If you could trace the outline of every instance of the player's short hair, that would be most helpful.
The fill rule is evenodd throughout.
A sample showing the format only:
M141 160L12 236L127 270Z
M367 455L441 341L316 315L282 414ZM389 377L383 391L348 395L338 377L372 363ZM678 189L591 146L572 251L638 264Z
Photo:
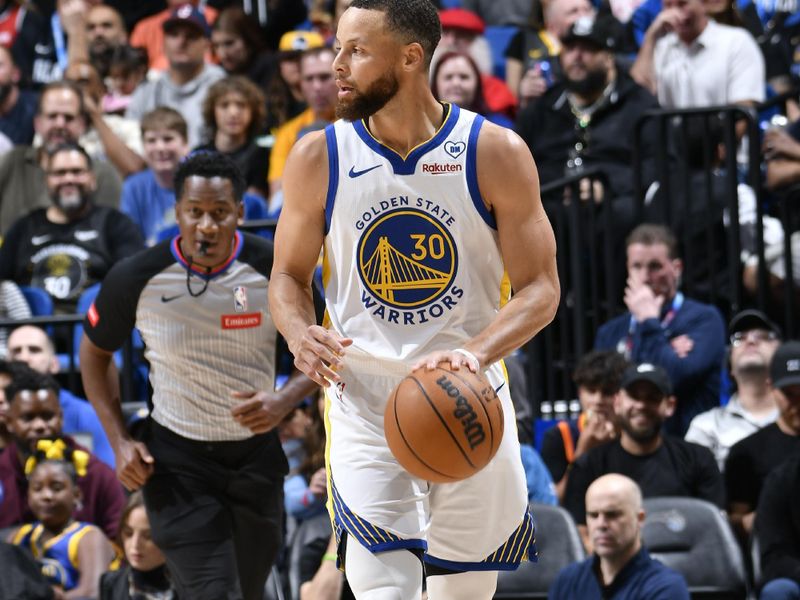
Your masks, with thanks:
M17 362L9 363L9 373L11 376L11 381L5 389L6 398L9 404L13 404L15 397L22 391L29 391L48 390L53 392L57 397L59 393L59 385L51 375L40 373L23 363Z
M401 38L406 43L418 42L422 47L425 55L425 66L429 68L433 54L441 38L441 24L436 8L430 0L353 0L349 7L370 10L377 10L385 13L387 28Z
M626 240L626 248L634 244L641 244L647 246L651 246L659 244L663 244L667 247L669 259L674 259L678 258L677 245L676 237L668 227L656 224L645 223L638 226L631 232Z
M179 112L171 108L164 106L159 106L143 116L140 123L141 134L144 136L146 132L161 129L173 131L182 137L184 141L188 140L188 129L186 121Z
M174 185L176 201L181 201L185 181L188 177L195 176L209 179L216 177L229 180L232 184L234 199L237 204L242 202L246 184L240 170L233 160L221 153L209 151L198 151L191 154L181 162L175 174Z
M598 390L605 395L612 395L619 391L623 374L629 363L623 356L615 351L607 350L603 351L592 351L581 357L573 373L573 381L576 386L585 388L589 390Z

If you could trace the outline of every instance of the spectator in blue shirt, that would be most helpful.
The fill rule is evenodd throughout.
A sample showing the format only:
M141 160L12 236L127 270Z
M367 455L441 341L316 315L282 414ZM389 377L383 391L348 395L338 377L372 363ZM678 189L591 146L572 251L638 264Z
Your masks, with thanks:
M62 433L72 436L87 435L91 442L85 444L83 439L77 438L80 443L88 446L92 453L114 470L115 463L113 450L94 409L89 402L74 395L62 387L59 391L59 400L63 416ZM24 363L39 373L54 375L59 371L59 364L52 342L43 330L35 326L25 325L14 330L8 338L8 359Z
M170 108L161 106L144 115L141 122L142 139L147 169L131 176L123 183L120 205L120 210L129 216L139 228L148 247L179 233L175 217L175 195L173 187L174 175L179 165L189 154L187 123L180 113ZM244 193L244 221L268 218L267 205L260 196L250 193Z
M159 107L144 115L141 122L141 130L145 161L149 168L129 177L123 184L120 205L120 210L129 216L139 228L148 246L154 245L158 240L162 231L175 225L175 196L173 186L174 175L180 163L189 154L187 124L182 115L170 107Z
M566 567L558 575L549 591L549 600L598 599L629 600L689 600L687 584L681 575L651 558L642 544L640 531L645 518L640 490L633 480L618 474L609 474L598 479L588 488L585 500L588 530L594 554L586 560Z
M624 298L628 311L602 325L597 332L594 347L599 350L616 350L633 363L651 363L667 370L677 401L676 413L666 422L666 431L683 437L693 416L719 405L721 367L724 354L725 326L718 308L686 297L677 289L684 265L677 254L677 240L669 229L661 225L643 224L635 228L626 240L628 278Z

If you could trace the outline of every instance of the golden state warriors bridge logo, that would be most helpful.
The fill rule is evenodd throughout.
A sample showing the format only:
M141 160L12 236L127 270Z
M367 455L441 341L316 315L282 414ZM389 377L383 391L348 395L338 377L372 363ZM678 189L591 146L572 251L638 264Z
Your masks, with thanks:
M464 292L452 285L457 269L457 252L452 236L446 227L436 218L422 211L411 208L402 208L384 213L363 232L358 245L358 264L360 276L366 290L362 295L362 303L377 316L391 322L402 324L424 323L431 318L437 318L455 306Z

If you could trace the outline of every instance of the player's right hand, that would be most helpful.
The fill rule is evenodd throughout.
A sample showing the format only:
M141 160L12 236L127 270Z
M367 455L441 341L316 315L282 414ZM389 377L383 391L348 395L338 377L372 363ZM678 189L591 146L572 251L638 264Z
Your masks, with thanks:
M332 382L338 383L342 379L337 372L342 368L345 348L351 345L353 340L349 338L344 338L332 331L317 325L313 325L308 327L304 334L290 349L294 357L295 366L321 387L326 387Z
M153 472L154 459L150 454L146 446L141 442L128 439L124 439L119 441L115 454L117 476L121 483L131 492L138 490L149 478Z

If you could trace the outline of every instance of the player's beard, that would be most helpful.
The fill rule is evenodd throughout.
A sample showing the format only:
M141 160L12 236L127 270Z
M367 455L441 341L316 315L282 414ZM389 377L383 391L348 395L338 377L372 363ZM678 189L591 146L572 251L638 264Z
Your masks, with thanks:
M336 108L336 117L348 121L354 121L368 118L386 105L397 93L399 89L399 82L394 72L390 71L371 84L362 93L353 89L352 98L348 100L339 99Z

